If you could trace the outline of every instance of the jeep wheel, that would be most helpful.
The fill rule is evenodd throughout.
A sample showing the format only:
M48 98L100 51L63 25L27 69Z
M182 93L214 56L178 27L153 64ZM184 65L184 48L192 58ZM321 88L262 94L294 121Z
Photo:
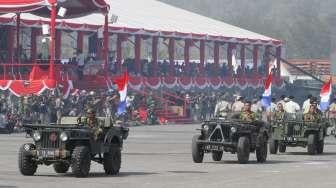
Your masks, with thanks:
M66 173L69 169L69 165L68 163L60 162L56 162L58 163L55 163L54 162L53 167L56 173Z
M278 141L277 141L273 139L272 138L269 144L269 149L271 154L277 154L278 148L279 144L278 146Z
M268 148L267 145L267 141L268 140L264 139L259 147L256 148L256 153L257 161L260 163L264 163L266 161L267 157Z
M77 177L86 177L89 175L91 159L90 151L88 147L84 146L76 146L73 151L71 161L71 165L72 171L75 175Z
M282 143L280 143L279 146L279 152L281 153L285 153L286 151L286 145Z
M315 155L317 151L317 147L316 136L314 134L310 134L308 137L308 142L307 146L308 154L313 155Z
M199 144L197 142L200 138L201 140L201 135L197 134L198 135L193 136L192 141L192 157L194 162L197 163L201 163L203 162L204 152L201 148Z
M317 147L317 152L318 154L322 154L324 150L324 139L320 141L319 140Z
M212 154L212 159L215 161L221 161L223 155L223 151L213 151Z
M24 144L20 147L19 152L18 164L21 174L26 176L30 176L34 175L37 169L37 165L33 159L33 156L29 154L28 150L35 148L35 145L31 144Z
M119 172L121 165L121 150L119 146L112 146L110 149L110 151L106 153L104 153L104 160L103 162L105 173L109 175L117 175Z
M250 149L250 142L248 138L243 136L239 138L238 143L237 150L237 154L238 160L240 164L244 164L248 162L249 161Z

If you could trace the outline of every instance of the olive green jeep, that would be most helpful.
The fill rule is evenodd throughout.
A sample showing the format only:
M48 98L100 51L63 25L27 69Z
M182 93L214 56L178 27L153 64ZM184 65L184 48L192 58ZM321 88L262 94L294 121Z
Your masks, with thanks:
M122 126L115 126L110 118L99 117L98 122L102 130L102 134L97 138L94 137L94 133L92 129L85 125L78 125L76 117L63 117L60 124L38 125L24 125L28 136L32 138L34 142L23 144L20 148L18 162L20 172L24 175L34 175L37 169L38 165L53 165L54 169L56 173L66 173L70 166L76 177L85 177L89 175L91 161L94 161L103 165L106 174L114 175L118 174L121 166L121 151L123 146L123 142L128 136L129 129Z

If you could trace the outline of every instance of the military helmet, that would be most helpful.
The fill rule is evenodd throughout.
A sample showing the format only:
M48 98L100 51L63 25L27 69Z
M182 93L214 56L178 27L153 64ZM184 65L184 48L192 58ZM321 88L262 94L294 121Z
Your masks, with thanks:
M92 108L88 108L87 113L88 114L95 114L96 113L94 109Z

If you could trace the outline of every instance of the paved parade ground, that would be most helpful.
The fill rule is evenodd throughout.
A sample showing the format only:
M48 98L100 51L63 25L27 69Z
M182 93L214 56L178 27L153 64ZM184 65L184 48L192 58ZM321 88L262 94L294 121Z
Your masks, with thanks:
M102 165L92 162L90 177L81 179L75 178L70 172L62 175L57 175L51 166L39 166L36 175L31 177L23 176L19 173L17 165L17 153L20 145L31 140L24 137L24 134L0 135L0 188L5 187L49 187L71 187L75 188L96 187L138 187L154 188L163 187L171 188L182 187L190 187L194 188L201 187L236 187L282 187L288 188L293 187L297 188L302 187L336 187L336 139L330 136L326 140L325 152L323 155L309 156L304 148L289 148L287 154L269 155L267 162L263 164L256 163L255 155L251 154L249 164L237 164L236 156L225 152L221 162L213 162L210 155L206 155L204 163L196 164L192 161L190 148L192 136L196 133L197 125L168 125L166 126L154 126L134 127L130 129L130 135L124 144L121 172L117 177L104 175Z

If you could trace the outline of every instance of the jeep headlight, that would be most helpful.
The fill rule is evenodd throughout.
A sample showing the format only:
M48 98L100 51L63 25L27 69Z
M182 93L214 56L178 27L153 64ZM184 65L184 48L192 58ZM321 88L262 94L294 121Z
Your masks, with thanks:
M204 125L203 128L206 132L207 131L209 130L209 126L208 125Z
M232 133L236 133L237 132L237 128L235 127L231 127L231 131Z
M41 140L41 133L38 131L34 131L33 134L33 138L35 142L36 140L36 142L40 140Z
M64 142L68 140L68 136L66 132L62 132L59 137L60 137L60 140Z

